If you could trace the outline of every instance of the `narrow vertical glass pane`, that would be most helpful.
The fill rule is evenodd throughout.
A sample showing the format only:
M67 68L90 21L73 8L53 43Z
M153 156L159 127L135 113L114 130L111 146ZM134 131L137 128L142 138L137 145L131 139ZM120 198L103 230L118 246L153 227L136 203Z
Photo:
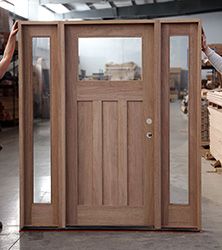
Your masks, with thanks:
M169 84L170 92L170 203L175 204L189 204L189 145L188 143L189 139L188 132L189 128L188 103L188 74L189 62L188 64L189 36L171 36L170 39L170 80Z
M50 127L50 37L36 37L32 39L32 55L33 77L33 147L34 183L34 203L51 203L51 150Z
M120 81L139 80L141 79L142 65L142 37L93 37L91 38L79 38L78 41L79 70L79 80L99 80Z

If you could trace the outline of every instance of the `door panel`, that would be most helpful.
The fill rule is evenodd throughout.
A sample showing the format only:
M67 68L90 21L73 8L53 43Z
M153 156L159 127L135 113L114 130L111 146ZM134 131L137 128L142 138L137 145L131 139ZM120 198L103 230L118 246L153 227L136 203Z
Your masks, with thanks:
M153 101L151 87L153 75L151 57L142 57L142 79L118 81L100 80L78 80L78 59L78 41L78 37L101 37L101 29L95 30L94 25L90 27L78 27L70 26L66 28L67 49L66 53L68 65L67 87L70 91L67 97L68 113L74 117L67 116L67 125L76 120L77 124L77 140L74 136L73 128L67 127L67 147L69 147L67 167L69 177L67 188L68 198L67 225L153 225L153 179L152 164L153 140L146 137L148 127L145 121L149 115L152 119ZM153 26L138 25L136 31L128 25L124 25L121 30L115 25L102 26L103 37L142 37L142 54L153 54ZM75 155L72 148L77 148L77 154ZM78 183L72 182L76 178ZM152 124L149 129L152 131Z
M78 130L78 205L92 205L92 194L94 191L92 186L93 180L92 155L93 157L93 137L92 106L92 102L77 102Z
M110 206L117 206L119 201L118 196L119 191L118 168L118 142L117 135L118 130L117 117L118 113L117 112L117 102L103 102L103 174L102 179L103 177L103 205Z
M91 206L95 206L100 210L97 206L109 206L109 209L104 211L106 214L113 207L118 208L117 214L125 213L124 209L119 208L122 206L134 207L133 211L135 212L136 207L140 207L144 206L144 162L143 149L144 145L143 124L143 101L129 101L121 100L119 101L78 101L77 105L78 135L78 200L79 212L88 211L82 206L86 206L89 211ZM93 211L90 216L95 216Z

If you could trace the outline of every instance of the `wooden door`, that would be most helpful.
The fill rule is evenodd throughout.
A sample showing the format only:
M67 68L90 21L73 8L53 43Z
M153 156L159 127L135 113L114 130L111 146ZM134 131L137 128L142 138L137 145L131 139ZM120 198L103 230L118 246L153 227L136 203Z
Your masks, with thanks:
M159 229L185 228L195 230L201 230L200 142L200 45L201 25L199 20L109 20L103 21L72 22L68 21L52 22L19 22L19 33L20 129L20 227L50 227L65 228L71 226L142 226ZM33 70L33 58L38 59L33 50L36 40L48 40L50 64L50 93L51 159L49 181L51 201L36 201L34 197L35 183L35 170L33 98L34 75ZM186 53L189 102L188 130L180 129L179 133L186 133L186 164L181 165L185 172L185 182L180 182L183 186L174 185L178 178L170 178L178 173L171 156L175 147L171 149L171 116L174 105L170 105L171 48L171 41L181 38L185 39L187 48L182 54ZM81 52L81 39L90 39L104 39L125 40L121 45L104 49L103 43L96 49L103 49L102 58L109 51L110 59L104 62L104 69L98 68L99 53L87 47ZM183 189L185 185L185 201L174 200L175 191ZM94 54L93 58L85 60L93 68L97 67L96 71L82 66L82 56ZM116 62L111 56L122 52L121 62ZM140 59L132 63L129 55L133 53ZM137 40L137 45L129 47L128 41ZM181 53L176 53L178 58Z
M66 198L67 202L66 221L67 226L80 225L154 226L153 195L153 149L154 141L152 136L153 130L153 84L154 32L154 24L122 24L82 25L66 25L65 30L66 50L65 54L66 58L66 152L67 161ZM139 38L141 42L141 67L141 77L135 80L123 79L125 80L107 78L104 73L103 79L98 80L99 75L80 80L79 67L81 56L79 54L80 38ZM96 63L100 59L95 57L91 63ZM113 50L113 54L121 52Z

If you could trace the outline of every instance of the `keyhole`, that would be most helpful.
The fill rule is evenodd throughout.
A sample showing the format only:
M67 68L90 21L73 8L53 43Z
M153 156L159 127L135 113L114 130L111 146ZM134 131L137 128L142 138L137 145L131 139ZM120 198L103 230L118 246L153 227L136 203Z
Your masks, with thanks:
M152 133L150 132L149 131L146 135L148 139L152 138Z

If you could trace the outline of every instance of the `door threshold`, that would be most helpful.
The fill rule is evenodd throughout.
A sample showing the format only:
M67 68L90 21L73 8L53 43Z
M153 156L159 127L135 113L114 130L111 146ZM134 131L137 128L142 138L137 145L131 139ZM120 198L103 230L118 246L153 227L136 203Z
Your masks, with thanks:
M154 227L152 226L68 226L65 228L73 230L105 230L122 231L149 231L154 230Z
M39 226L26 226L22 228L21 231L32 231L32 230L36 231L40 230L47 231L56 231L54 230L61 231L84 231L155 231L154 227L152 226L67 226L64 228L55 227Z
M61 228L53 226L26 226L19 231L144 231L163 232L192 232L192 233L196 232L200 232L202 231L196 228L180 228L168 227L164 227L160 229L156 229L152 226L66 226L65 228Z

